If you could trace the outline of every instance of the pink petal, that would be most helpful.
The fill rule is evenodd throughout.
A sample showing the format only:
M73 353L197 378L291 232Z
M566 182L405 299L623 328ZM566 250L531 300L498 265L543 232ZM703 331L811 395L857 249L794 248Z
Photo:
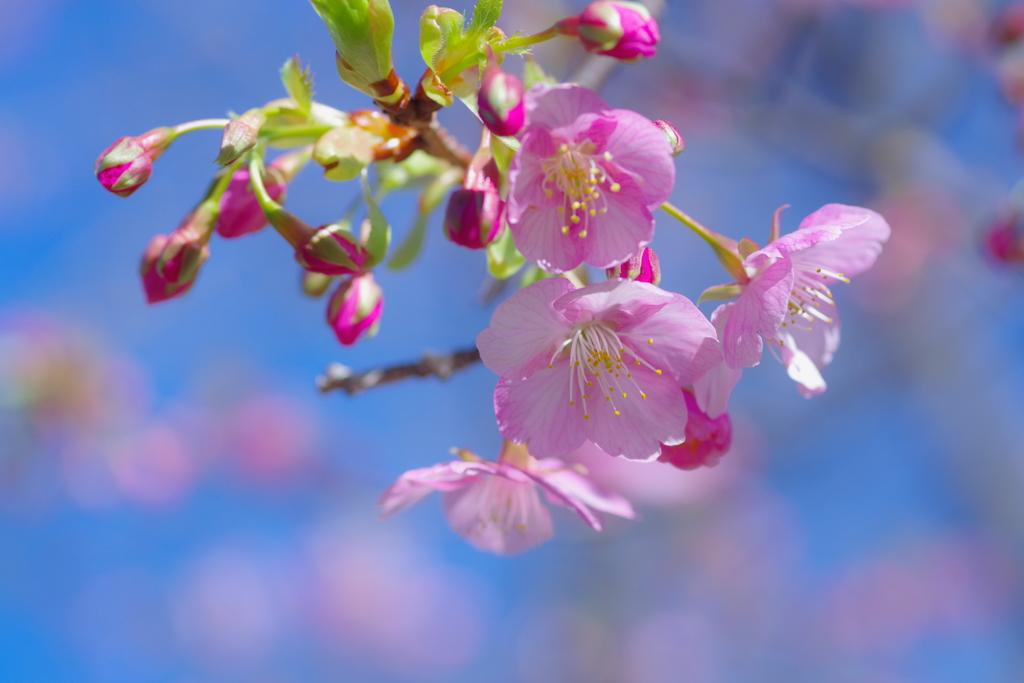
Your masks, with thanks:
M772 259L782 259L791 255L811 248L821 243L837 239L843 230L837 226L822 225L799 230L782 236L762 249L751 253L744 261L744 265L758 269L764 268Z
M678 387L691 384L722 360L722 352L714 327L692 302L678 294L670 293L671 300L654 315L634 323L624 322L619 323L619 332L625 345L656 368L673 377ZM658 290L653 285L633 282L633 286Z
M500 379L495 390L494 398L496 414L499 430L505 438L517 443L529 442L530 452L536 457L550 457L565 454L580 446L587 438L582 426L583 418L581 400L576 396L575 406L570 406L568 361L564 357L556 361L553 369L541 368L526 379L518 380Z
M732 368L752 367L759 363L763 348L761 336L773 337L783 321L786 312L793 281L793 271L790 259L783 258L770 266L751 281L735 303L724 329L722 344L726 362Z
M615 323L617 327L639 324L659 312L677 296L650 284L616 278L603 281L569 292L553 303L553 307L563 313L567 319L574 324L596 320L604 320Z
M561 230L565 221L564 217L554 209L535 208L531 206L526 209L518 222L509 223L516 245L527 260L536 262L540 267L549 272L555 273L568 272L583 262L586 254L588 238L580 238L576 232L565 236Z
M519 553L550 538L554 534L550 513L540 500L536 487L532 481L525 483L515 482L501 476L489 476L462 489L446 493L442 501L446 517L453 530L476 548L502 555Z
M608 106L597 93L577 85L566 83L555 85L540 83L528 90L524 97L527 121L527 131L536 127L543 127L554 129L573 125L583 114L607 111Z
M454 461L435 465L431 467L412 470L403 473L380 497L377 504L381 508L381 517L389 517L419 502L435 491L452 491L477 481L482 474L492 470L493 466L486 463L472 463L460 461Z
M602 148L612 155L611 166L617 166L630 175L636 183L642 203L652 209L667 200L674 186L675 170L671 147L664 133L649 119L633 111L622 109L616 109L611 112L617 125Z
M539 484L556 495L550 499L557 504L569 506L576 510L585 521L597 530L601 530L603 522L599 514L594 514L590 509L629 519L636 519L637 515L629 501L624 498L601 487L587 477L556 459L551 458L539 461L533 475ZM579 508L586 510L592 521ZM559 498L570 503L559 501Z
M827 387L821 373L832 360L840 342L840 326L837 308L832 308L829 312L834 322L830 324L819 321L802 326L805 321L799 320L783 329L781 337L783 344L780 352L790 378L797 382L800 393L808 398L824 392Z
M732 391L742 374L742 369L731 369L724 360L693 383L693 390L698 406L708 417L714 419L727 412L728 401ZM718 333L720 338L724 336L724 330L734 303L727 303L716 309L711 318L712 322Z
M536 210L548 210L555 211L562 202L562 198L547 197L543 185L546 177L542 162L556 153L556 146L548 130L538 129L524 134L520 150L514 156L509 169L509 183L510 191L507 203L507 213L510 224L519 223L527 213L529 208L534 206Z
M605 193L607 212L602 215L592 216L586 225L588 234L586 238L577 238L583 250L582 261L599 268L607 268L618 264L637 253L654 238L654 219L649 209L645 205L635 182L631 179L623 178L622 190L618 193ZM557 222L562 223L563 217L556 213Z
M491 319L491 325L477 336L476 343L484 363L488 368L500 376L515 379L525 378L535 371L548 365L551 357L569 334L573 324L551 305L560 297L574 289L566 278L555 277L543 279L517 292L497 307Z
M823 267L850 278L869 269L874 263L891 233L891 229L883 217L875 212L865 208L830 203L807 217L801 224L800 230L815 230L824 225L841 228L842 232L835 240L820 243L793 257L794 263L799 261L816 268Z
M613 378L615 391L609 402L599 390L597 381L588 390L591 396L587 402L589 418L583 422L587 437L604 452L634 460L654 460L661 454L661 443L678 444L684 440L687 415L685 400L679 386L669 373L658 374L643 366L632 368L632 378ZM647 398L640 398L641 391ZM617 409L621 415L614 415ZM628 394L624 399L622 393Z

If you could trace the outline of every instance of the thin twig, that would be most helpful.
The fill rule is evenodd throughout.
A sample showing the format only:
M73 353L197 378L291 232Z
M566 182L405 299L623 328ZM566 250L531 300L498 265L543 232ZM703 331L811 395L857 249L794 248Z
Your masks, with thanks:
M331 364L323 375L317 378L317 386L323 394L338 389L351 395L372 388L413 377L426 377L435 376L445 381L453 372L463 369L481 360L479 351L474 347L470 349L457 350L449 355L436 355L426 352L419 362L373 369L365 372L355 373L349 368L338 363Z

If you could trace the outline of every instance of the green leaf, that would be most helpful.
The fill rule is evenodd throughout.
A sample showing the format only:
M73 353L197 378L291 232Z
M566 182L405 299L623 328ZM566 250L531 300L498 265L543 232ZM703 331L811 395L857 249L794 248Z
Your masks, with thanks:
M556 84L555 79L545 73L540 66L532 56L525 56L523 85L524 89L528 90L535 84L539 83Z
M426 65L433 69L437 67L437 57L446 46L450 48L452 44L462 40L463 32L464 16L455 10L432 5L423 12L420 21L420 51Z
M499 18L502 10L502 0L478 0L474 10L473 17L467 33L474 34L484 33L493 27Z
M314 91L313 86L313 80L309 65L303 69L300 58L296 55L285 62L280 71L283 84L290 97L295 101L303 112L310 114Z
M365 239L365 245L370 256L365 267L369 269L380 263L384 258L391 240L391 228L372 195L365 171L362 175L362 184L364 197L367 207L369 226L368 234Z
M525 259L516 247L510 229L506 227L501 237L490 244L487 249L488 267L490 274L497 279L504 280L516 273L525 263Z
M702 293L697 303L699 304L708 301L721 301L730 300L738 297L743 291L741 285L733 282L728 284L714 286L707 289Z

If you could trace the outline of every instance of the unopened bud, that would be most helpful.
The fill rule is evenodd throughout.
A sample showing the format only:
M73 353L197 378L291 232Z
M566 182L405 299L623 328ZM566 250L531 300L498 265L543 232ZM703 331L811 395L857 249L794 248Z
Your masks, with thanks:
M995 16L991 26L992 34L996 41L1006 46L1016 43L1024 36L1024 2L1011 2L1003 7Z
M672 156L676 157L685 149L685 142L683 137L677 129L669 122L661 120L655 120L654 123L661 129L672 148Z
M155 303L183 295L190 289L201 267L209 257L208 241L216 218L215 208L208 201L197 207L170 236L158 235L153 238L144 254L140 267L140 273L148 303Z
M451 193L446 209L443 229L447 238L456 244L473 249L485 248L500 236L504 228L504 218L505 204L501 199L497 187L497 169L492 159L480 170L475 170L472 166L468 169L464 187Z
M312 272L335 276L355 274L361 271L369 255L366 249L355 235L335 225L325 225L320 228L303 244L296 251L296 261L304 268Z
M370 272L354 277L342 283L331 297L327 311L327 320L342 345L353 345L364 333L371 337L375 334L383 309L383 295L382 290Z
M358 176L366 166L374 160L377 146L382 142L381 138L357 126L342 126L333 129L321 136L314 147L313 159L324 168L324 175L328 180L343 181L350 180Z
M1017 216L1009 215L1000 218L993 222L985 231L983 235L985 250L988 256L997 262L1007 264L1016 262L1024 264L1024 246L1019 239L1018 233L1016 228Z
M120 138L103 152L98 158L95 165L96 176L105 189L120 197L128 197L148 180L152 172L152 163L169 147L175 136L173 129L162 127L150 131L140 136Z
M238 118L231 120L224 128L219 155L216 161L219 165L226 166L232 164L256 145L260 130L266 121L266 117L262 110L257 108L248 111Z
M578 36L584 48L589 52L613 57L625 61L631 61L655 56L660 37L659 26L645 6L635 2L604 0L598 0L588 5L584 12L561 23L562 32Z
M673 446L662 445L659 461L668 463L681 470L693 470L702 466L714 467L731 448L732 426L728 413L723 413L715 418L711 418L700 409L692 389L686 386L683 390L688 413L688 417L685 429L685 441L681 444Z
M514 135L522 129L525 121L525 106L523 100L523 85L515 75L506 72L494 63L485 68L477 98L478 108L480 118L493 134L504 136Z
M267 220L252 189L250 172L247 166L236 170L220 201L220 213L216 227L217 233L226 238L234 238L259 231L268 224ZM283 179L283 174L270 165L264 178L264 184L269 195L275 201L283 201L287 186Z
M656 286L660 284L661 274L659 260L653 249L644 246L641 252L618 266L606 269L606 274L609 279L618 277L652 284Z

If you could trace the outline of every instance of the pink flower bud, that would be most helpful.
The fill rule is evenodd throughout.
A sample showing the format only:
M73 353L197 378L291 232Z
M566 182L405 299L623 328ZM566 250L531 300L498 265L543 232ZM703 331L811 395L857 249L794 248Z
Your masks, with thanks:
M1011 2L1003 7L994 17L991 27L992 35L997 42L1005 46L1011 45L1021 40L1024 35L1024 2Z
M998 262L1008 264L1016 261L1024 263L1024 246L1018 244L1018 237L1016 227L1016 217L1002 217L994 222L988 227L983 235L985 250L989 256Z
M618 277L652 284L656 286L660 284L661 276L659 260L653 249L644 247L639 254L632 257L618 266L606 269L606 274L609 279Z
M631 61L655 56L660 36L658 25L645 6L634 2L603 0L594 1L577 17L564 23L564 31L572 35L577 35L587 52L610 56L625 61Z
M471 166L467 171L466 180L462 189L456 190L450 195L446 210L443 230L448 239L457 244L472 249L481 249L486 247L501 235L504 225L505 203L501 200L497 187L497 168L493 161L489 161L479 172Z
M373 335L383 310L383 293L370 272L354 277L342 283L331 297L327 311L327 321L334 331L340 343L347 346L355 343L359 337L365 333Z
M96 176L105 189L120 197L128 197L148 180L152 172L152 164L169 146L174 138L174 132L169 128L164 127L152 130L140 136L120 138L97 157L95 168Z
M220 201L220 213L216 227L218 234L226 238L234 238L258 231L269 224L252 189L250 182L250 173L248 167L242 167L235 172ZM278 171L270 167L264 178L264 183L270 197L276 201L281 202L286 192L287 185Z
M684 150L685 144L684 138L672 124L666 121L660 120L655 120L654 123L661 129L672 148L672 156L676 157Z
M525 121L525 106L523 100L524 87L517 77L504 71L495 64L490 64L484 71L477 99L479 116L492 133L503 136L514 135L520 131Z
M210 255L208 246L188 231L177 230L169 236L157 235L153 238L144 254L140 269L143 286L148 303L152 304L183 295L189 291L200 268Z
M723 413L718 417L713 419L700 410L692 389L686 386L682 389L687 405L688 417L685 429L685 443L673 446L662 445L662 455L657 459L661 462L666 462L681 470L692 470L703 466L714 467L731 448L732 426L728 413Z
M308 240L297 249L295 259L304 268L312 272L335 276L356 274L360 272L368 257L368 252L356 236L336 225L324 225L319 228Z

